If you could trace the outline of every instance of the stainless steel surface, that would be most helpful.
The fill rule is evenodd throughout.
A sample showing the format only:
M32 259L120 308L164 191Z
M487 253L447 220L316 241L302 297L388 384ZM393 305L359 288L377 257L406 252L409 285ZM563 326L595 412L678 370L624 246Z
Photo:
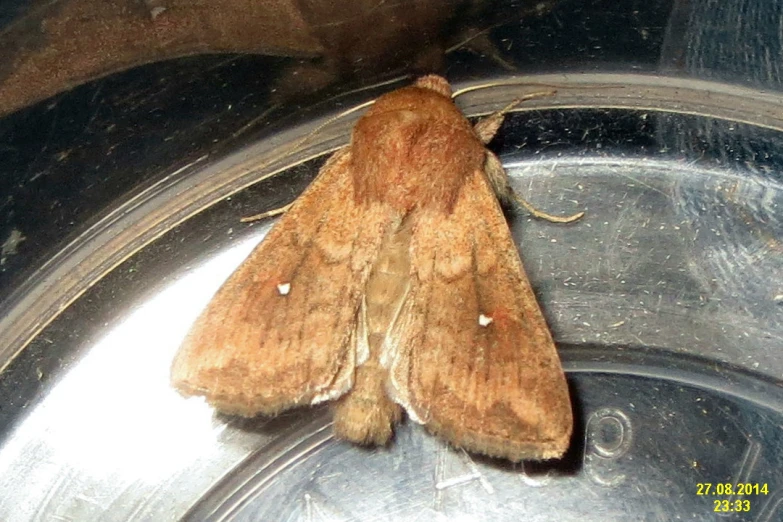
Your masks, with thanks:
M521 213L510 216L512 230L568 370L578 424L572 450L562 463L515 466L454 451L413 423L403 425L391 447L370 451L331 439L328 408L306 409L267 419L241 420L214 414L202 401L181 399L168 385L168 365L190 324L220 284L267 231L271 223L241 224L238 218L284 204L304 187L329 152L344 143L357 113L331 120L343 110L405 81L275 108L266 97L236 120L223 108L201 113L206 122L219 113L229 122L212 136L194 124L132 151L124 150L117 164L108 162L99 142L83 144L84 133L42 139L40 158L70 147L105 169L94 181L107 197L55 235L25 213L7 214L4 241L15 230L26 239L3 250L4 279L0 339L4 367L0 384L0 520L673 520L715 520L714 499L695 495L698 482L767 482L770 494L750 497L751 511L728 514L725 520L777 520L783 517L783 458L780 453L783 421L783 105L776 62L781 46L774 23L783 13L777 3L722 4L719 10L706 3L609 5L560 3L533 20L510 20L490 32L504 63L469 52L449 54L449 75L459 87L477 87L457 100L468 115L487 114L525 92L556 86L557 95L527 103L509 117L493 147L501 153L517 191L540 208L557 213L588 212L583 220L569 227L531 220ZM37 118L62 131L43 108L0 120L9 140ZM110 180L131 177L135 168L145 180L112 193ZM54 160L45 176L76 176L73 165L61 172ZM23 166L34 187L35 154ZM67 197L51 197L43 208L70 204ZM85 183L81 205L88 205L94 187ZM110 126L112 117L96 112L97 121ZM25 192L13 193L18 210Z

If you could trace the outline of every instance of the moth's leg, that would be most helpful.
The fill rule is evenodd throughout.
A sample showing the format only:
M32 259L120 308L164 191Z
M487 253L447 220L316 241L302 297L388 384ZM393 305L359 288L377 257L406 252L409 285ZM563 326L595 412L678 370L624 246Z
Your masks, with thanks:
M556 223L571 223L583 217L585 213L581 212L565 217L554 216L537 209L515 193L508 183L508 178L500 160L495 154L487 150L485 159L484 170L499 200L505 205L509 205L518 204L527 210L534 217Z
M523 96L515 100L502 109L482 119L474 125L474 130L482 142L486 144L492 140L505 119L505 115L521 103L528 100L536 98L555 95L557 91L549 90L530 93Z
M508 177L499 158L495 154L488 150L486 150L484 166L484 171L490 182L496 195L504 206L510 206L513 200L512 196L513 192L508 182Z
M505 114L519 104L521 100L516 100L503 109L479 120L474 126L474 130L481 141L486 145L493 139L505 119Z

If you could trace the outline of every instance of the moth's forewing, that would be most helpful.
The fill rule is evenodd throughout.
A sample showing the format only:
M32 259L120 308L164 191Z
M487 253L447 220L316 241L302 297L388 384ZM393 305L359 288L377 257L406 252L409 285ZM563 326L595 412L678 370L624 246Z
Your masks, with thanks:
M172 383L183 395L200 395L222 412L251 416L259 413L273 414L288 408L337 398L350 389L353 381L356 351L350 340L369 269L391 221L388 213L368 211L355 204L350 170L350 150L346 148L335 154L323 168L318 177L273 228L269 234L224 284L195 323L174 361L172 369Z
M478 170L466 182L452 211L447 214L431 211L422 212L414 228L411 249L414 282L399 330L399 357L392 369L392 391L408 411L434 432L458 447L514 461L560 457L568 448L573 422L567 385L551 335L523 269L504 216L484 172Z

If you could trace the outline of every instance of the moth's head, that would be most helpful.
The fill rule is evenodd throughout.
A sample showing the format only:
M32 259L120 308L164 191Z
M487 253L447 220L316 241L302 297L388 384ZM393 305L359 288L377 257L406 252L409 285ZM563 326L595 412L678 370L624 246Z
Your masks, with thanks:
M446 79L437 75L427 75L416 80L413 86L432 90L446 97L451 98L452 92L450 85Z

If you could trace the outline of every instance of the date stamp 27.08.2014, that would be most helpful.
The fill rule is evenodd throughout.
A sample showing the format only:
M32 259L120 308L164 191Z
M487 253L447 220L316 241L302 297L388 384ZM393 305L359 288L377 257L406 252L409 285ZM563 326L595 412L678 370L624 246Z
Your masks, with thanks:
M696 488L696 496L714 497L713 502L713 511L717 513L744 512L750 512L752 507L751 499L743 498L750 496L765 496L769 494L769 486L765 483L697 483Z

